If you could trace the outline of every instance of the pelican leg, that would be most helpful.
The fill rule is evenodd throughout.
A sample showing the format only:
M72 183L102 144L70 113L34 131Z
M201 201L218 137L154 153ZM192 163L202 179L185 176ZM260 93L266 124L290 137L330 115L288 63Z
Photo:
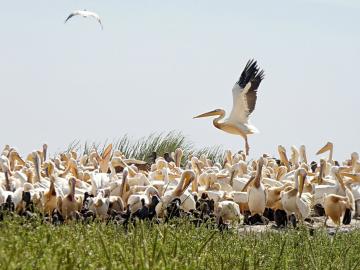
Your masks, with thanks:
M249 146L247 136L245 136L245 148L246 156L250 155L249 154Z

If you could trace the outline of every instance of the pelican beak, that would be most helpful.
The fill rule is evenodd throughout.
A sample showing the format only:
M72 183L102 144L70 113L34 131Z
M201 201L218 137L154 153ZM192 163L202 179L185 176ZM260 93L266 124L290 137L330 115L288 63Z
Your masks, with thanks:
M196 176L195 173L189 170L188 171L184 171L183 175L184 179L184 181L183 185L180 190L180 192L176 194L176 196L180 196L184 193L191 183L195 180Z
M329 151L333 148L333 144L331 142L327 142L326 145L321 148L316 154L317 155L324 153L327 151Z
M177 148L175 151L175 163L176 167L180 167L181 161L182 155L183 157L183 152L181 148Z
M225 152L226 156L226 159L229 164L232 165L232 154L230 150L226 150Z
M300 152L303 160L301 161L307 164L307 160L306 151L305 145L301 145L300 148Z
M198 118L208 117L217 115L219 114L218 110L212 110L214 111L207 112L194 117L193 118L193 119Z
M299 191L299 197L301 197L303 190L304 185L305 181L306 173L305 170L302 174L301 172L300 174L299 178L300 176Z
M351 171L351 167L344 166L340 166L342 167L339 167L339 171L341 174L346 173L351 173L352 169Z
M345 187L344 182L342 178L342 177L339 172L335 172L335 175L339 182L342 188L345 190Z
M43 144L43 162L45 162L47 157L47 146L48 148L47 144Z
M342 172L341 171L340 175L343 176L350 178L356 183L359 183L360 181L360 174L356 173Z
M231 170L233 171L230 173L230 185L233 186L233 181L235 173L235 170Z
M48 165L47 170L49 176L53 174L54 172L54 165L51 161Z
M16 158L20 164L20 165L24 166L25 165L25 161L21 158L17 152L16 153Z

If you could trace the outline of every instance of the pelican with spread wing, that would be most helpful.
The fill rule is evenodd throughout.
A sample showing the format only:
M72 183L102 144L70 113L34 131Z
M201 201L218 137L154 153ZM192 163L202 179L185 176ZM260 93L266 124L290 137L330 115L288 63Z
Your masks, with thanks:
M257 90L261 82L264 78L264 70L259 71L256 60L249 60L246 65L239 79L235 84L232 90L233 94L233 107L229 117L225 119L225 111L222 109L218 109L193 117L196 118L215 116L219 116L213 120L213 125L217 128L222 130L228 133L242 136L245 141L245 146L246 154L249 155L249 146L247 136L258 132L257 128L253 126L249 123L249 117L255 108L257 97Z
M71 13L67 18L64 23L65 23L71 18L75 16L79 15L85 18L90 17L92 17L96 19L99 23L102 29L103 29L103 26L99 15L94 12L89 11L85 9L83 10L78 10Z

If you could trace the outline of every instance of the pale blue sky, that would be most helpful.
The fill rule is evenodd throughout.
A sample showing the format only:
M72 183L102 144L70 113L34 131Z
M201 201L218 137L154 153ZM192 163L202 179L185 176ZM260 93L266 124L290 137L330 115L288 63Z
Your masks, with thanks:
M41 146L42 142L47 142L51 152L63 149L74 139L100 142L115 139L126 133L137 138L156 132L179 130L198 146L223 145L225 149L237 150L243 147L243 139L215 129L209 119L191 119L197 114L220 107L230 112L232 103L231 89L249 58L256 58L260 66L265 69L266 77L259 89L257 107L252 117L252 123L262 132L249 138L251 157L264 152L275 153L278 143L286 146L306 144L310 156L329 139L335 143L335 158L342 159L360 148L358 119L360 114L358 77L360 58L360 4L356 1L325 0L301 1L108 1L35 1L1 1L0 84L2 120L0 143L13 145L23 154ZM104 32L95 20L77 17L64 24L64 20L71 11L85 8L96 12L102 17Z

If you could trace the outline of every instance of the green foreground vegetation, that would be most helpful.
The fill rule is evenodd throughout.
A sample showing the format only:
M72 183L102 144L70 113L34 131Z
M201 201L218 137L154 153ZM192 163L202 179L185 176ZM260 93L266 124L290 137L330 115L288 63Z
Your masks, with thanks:
M221 233L216 229L209 229L204 225L197 228L186 220L157 225L146 223L139 223L135 226L131 225L127 230L121 225L98 223L85 224L75 223L58 226L43 224L40 220L36 219L30 221L20 217L7 217L0 225L0 269L134 269L360 269L360 230L329 236L325 230L318 230L311 235L307 229L272 231L256 233L239 234L234 228Z

